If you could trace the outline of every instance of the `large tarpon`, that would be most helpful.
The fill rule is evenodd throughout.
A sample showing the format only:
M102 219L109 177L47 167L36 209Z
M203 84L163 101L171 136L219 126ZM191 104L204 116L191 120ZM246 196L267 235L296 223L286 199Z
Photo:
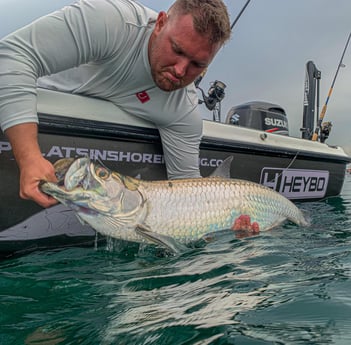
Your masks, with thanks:
M205 235L226 229L241 230L256 232L270 229L287 219L296 224L305 226L307 223L301 211L288 199L267 187L248 181L222 177L229 174L231 159L227 160L216 170L213 177L190 179L151 181L145 181L122 175L84 157L72 161L67 159L58 161L54 166L61 183L42 182L41 189L75 211L80 218L100 233L114 238L137 242L152 242L160 244L174 251L177 243L188 244L201 238Z

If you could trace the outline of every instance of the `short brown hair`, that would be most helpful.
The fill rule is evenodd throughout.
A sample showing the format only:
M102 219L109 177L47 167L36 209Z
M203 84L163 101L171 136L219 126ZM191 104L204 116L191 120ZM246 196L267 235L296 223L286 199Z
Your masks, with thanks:
M197 32L203 34L208 35L211 42L223 44L230 38L231 32L229 16L226 6L222 0L176 0L170 8L168 12L170 13L174 12L179 15L191 14L193 18L194 27Z

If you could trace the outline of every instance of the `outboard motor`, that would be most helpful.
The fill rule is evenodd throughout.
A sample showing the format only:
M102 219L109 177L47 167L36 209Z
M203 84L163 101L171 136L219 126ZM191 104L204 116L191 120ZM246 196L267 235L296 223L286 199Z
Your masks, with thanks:
M289 135L288 122L284 109L278 105L261 101L253 101L247 103L232 107L228 113L225 123L245 127L261 130L272 133L283 135Z

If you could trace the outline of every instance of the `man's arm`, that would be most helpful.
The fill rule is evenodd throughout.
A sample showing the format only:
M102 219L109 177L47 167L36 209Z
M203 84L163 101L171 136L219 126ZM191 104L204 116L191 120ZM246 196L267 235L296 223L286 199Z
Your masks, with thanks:
M107 55L117 46L109 43L111 38L116 37L114 21L121 22L121 17L118 17L118 11L112 12L113 6L108 2L91 0L91 1L77 3L62 10L41 18L31 24L4 38L0 43L0 122L1 128L9 139L13 149L14 155L20 170L20 197L27 199L32 199L42 206L47 207L55 203L53 199L40 192L38 186L40 180L46 180L55 181L54 168L41 154L37 138L36 83L39 77L59 72L92 61L97 61Z
M122 19L117 10L113 11L113 6L108 2L96 0L77 3L43 17L0 40L0 124L3 131L12 126L22 123L38 122L36 111L37 94L36 85L38 78L56 73L91 62L98 62L114 54L114 50L119 48L117 29L123 27ZM115 21L121 25L114 24Z
M39 147L37 137L37 124L33 123L24 123L8 128L5 132L6 136L9 138L15 158L20 170L20 196L24 199L32 199L40 205L44 207L48 207L57 203L55 199L41 192L38 186L40 181L42 180L55 182L56 180L54 168L50 162L43 158L42 154Z
M183 119L183 120L163 128L159 128L160 135L162 140L164 156L167 169L167 174L169 179L190 178L196 178L201 177L199 169L199 149L202 133L202 120L196 108Z

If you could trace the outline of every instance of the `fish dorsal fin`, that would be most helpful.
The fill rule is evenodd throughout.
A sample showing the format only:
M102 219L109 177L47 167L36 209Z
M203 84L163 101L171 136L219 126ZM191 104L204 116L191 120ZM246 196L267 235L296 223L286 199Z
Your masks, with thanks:
M215 177L230 178L230 169L233 158L233 156L229 156L217 167L213 173L211 173L209 177Z

